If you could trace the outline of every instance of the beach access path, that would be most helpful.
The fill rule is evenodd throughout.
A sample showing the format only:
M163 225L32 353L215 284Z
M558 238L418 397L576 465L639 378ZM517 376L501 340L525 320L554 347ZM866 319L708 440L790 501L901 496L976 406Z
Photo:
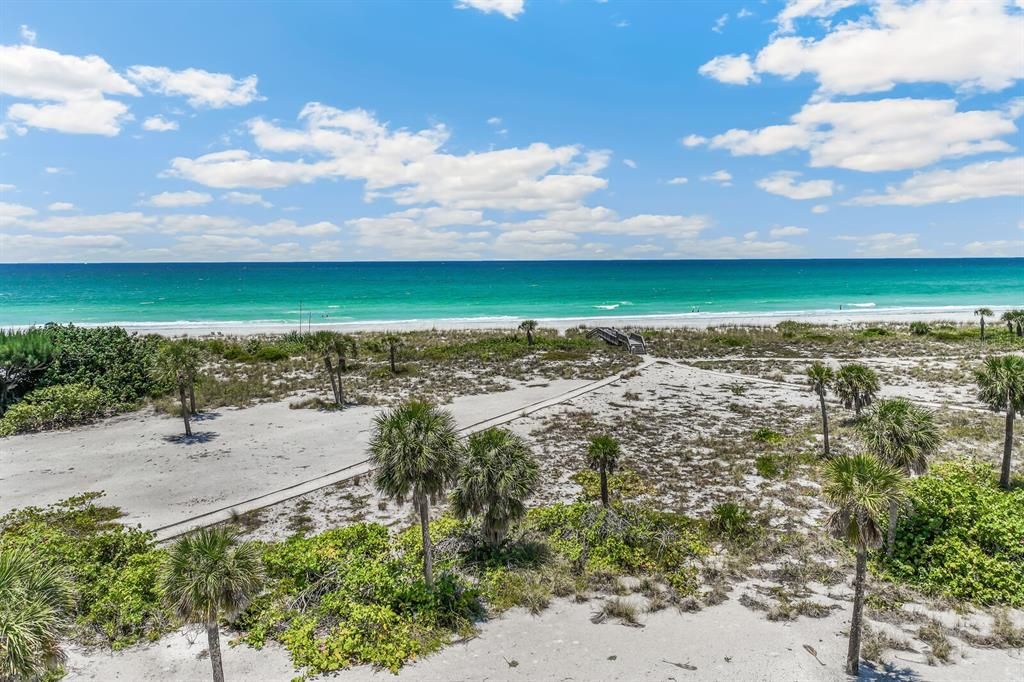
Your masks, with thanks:
M181 421L144 411L122 415L84 427L11 437L0 441L0 514L29 505L42 506L88 491L105 491L104 503L122 508L125 523L156 531L159 539L173 537L192 528L229 519L231 515L265 507L368 471L366 451L374 417L381 407L355 406L340 412L290 408L287 400L240 409L224 408L201 414L193 423L193 438L183 438ZM508 391L456 397L448 406L463 434L495 426L598 389L618 380L618 374L597 381L558 380L517 383Z

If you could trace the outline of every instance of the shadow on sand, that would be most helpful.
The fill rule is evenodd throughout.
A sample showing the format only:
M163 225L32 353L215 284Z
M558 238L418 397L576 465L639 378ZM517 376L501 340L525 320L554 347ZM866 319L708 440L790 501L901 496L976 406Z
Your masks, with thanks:
M906 667L898 667L888 662L884 666L876 667L865 663L861 663L857 680L865 682L897 681L898 682L920 682L922 679L918 673Z
M202 432L195 432L190 436L183 434L175 434L162 437L165 442L176 444L186 445L207 443L212 441L218 437L217 432L207 431Z

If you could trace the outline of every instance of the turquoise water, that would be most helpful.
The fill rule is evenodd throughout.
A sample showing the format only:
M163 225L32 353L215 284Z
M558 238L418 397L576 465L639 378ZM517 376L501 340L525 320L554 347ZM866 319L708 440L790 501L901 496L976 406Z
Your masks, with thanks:
M56 322L137 324L232 323L297 324L300 309L316 323L472 319L498 320L529 317L541 319L740 313L794 313L820 311L921 308L932 309L1024 305L1024 259L690 261L566 261L522 262L93 264L0 265L0 326Z

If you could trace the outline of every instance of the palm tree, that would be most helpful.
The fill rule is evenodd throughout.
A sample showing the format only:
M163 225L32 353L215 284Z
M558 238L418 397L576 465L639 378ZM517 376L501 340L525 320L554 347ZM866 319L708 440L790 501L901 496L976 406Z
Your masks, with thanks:
M868 450L886 464L895 468L907 477L924 473L928 465L928 459L936 450L940 441L940 436L931 412L918 407L906 399L898 398L880 401L858 426ZM895 504L889 509L888 530L886 549L888 556L893 554L899 508Z
M6 330L0 329L0 417L5 412L12 393L19 385L32 383L32 378L48 366L55 354L55 350L50 337L46 332L38 329L31 329L24 331Z
M390 369L392 374L397 374L396 355L398 350L402 344L402 337L396 334L386 334L383 339L388 348L389 354Z
M185 435L191 437L192 433L190 422L190 416L191 412L186 395L193 391L194 379L198 373L200 363L200 359L197 345L185 339L165 342L157 353L155 360L154 373L157 379L174 383L178 389L182 416L185 428Z
M484 540L494 548L502 544L511 524L523 517L526 511L525 501L535 490L539 481L539 466L525 440L508 430L491 428L469 436L464 459L451 498L453 512L460 518L482 515Z
M1000 485L1007 490L1010 486L1011 459L1015 412L1024 415L1024 357L1017 355L1006 355L987 358L981 368L976 371L976 379L979 389L978 397L994 411L1006 411L1003 456L1000 478Z
M429 532L429 504L438 499L454 480L459 467L460 451L454 418L449 412L437 409L425 401L412 399L375 417L373 434L369 444L370 462L376 470L375 484L379 492L401 504L410 497L420 516L424 555L424 578L429 587L433 586L432 550Z
M864 598L867 551L878 547L881 542L880 516L886 508L901 504L904 498L904 477L898 470L882 462L872 455L863 454L847 457L840 457L827 462L824 469L823 496L834 509L827 519L826 526L831 533L854 547L856 555L856 569L854 585L854 601L849 638L847 673L856 676L859 671L862 618Z
M69 621L67 615L73 604L70 588L57 569L40 564L27 550L6 550L0 552L0 680L36 680L45 678L62 664L66 658L60 644Z
M816 361L806 369L807 380L811 389L819 398L822 417L822 423L824 443L824 452L826 456L830 455L829 426L825 397L828 389L835 377L832 369L819 361Z
M343 378L343 374L347 372L347 361L348 357L355 358L358 350L355 338L349 335L339 334L334 334L333 349L337 357L338 361L336 369L338 393L340 405L344 406L345 400Z
M986 307L982 307L974 310L974 315L979 317L980 321L980 339L985 340L985 318L994 316L992 309Z
M198 340L185 338L181 341L191 347L190 353L194 353L194 360L191 364L188 380L189 412L193 416L197 415L197 411L195 393L195 385L198 378L198 373L202 363L203 349Z
M620 443L613 437L606 435L599 435L591 438L588 450L589 467L600 473L600 482L602 505L607 509L610 505L608 486L608 476L614 473L621 451Z
M880 384L877 372L859 363L851 363L843 366L836 372L833 384L833 388L846 409L854 409L856 418L859 418L863 409L871 405L879 390Z
M1006 323L1007 327L1009 333L1013 334L1013 324L1016 311L1010 310L1005 312L1000 316L1000 320Z
M532 346L534 342L534 338L533 336L534 332L538 327L537 321L530 319L526 319L518 326L519 330L524 331L527 336L528 346Z
M170 547L162 579L163 589L167 601L184 621L206 625L214 682L224 682L224 677L220 646L219 621L221 617L232 618L244 609L252 598L260 589L264 575L261 555L257 544L249 542L237 543L235 532L225 527L202 528L181 538Z
M1018 337L1024 336L1024 310L1015 309L1004 312L1000 318L1002 321L1006 322L1008 331L1013 334L1015 330Z
M311 345L314 350L321 355L331 385L334 401L336 406L340 407L342 403L341 397L339 391L338 379L332 361L332 355L336 350L336 334L329 331L316 331L310 340Z

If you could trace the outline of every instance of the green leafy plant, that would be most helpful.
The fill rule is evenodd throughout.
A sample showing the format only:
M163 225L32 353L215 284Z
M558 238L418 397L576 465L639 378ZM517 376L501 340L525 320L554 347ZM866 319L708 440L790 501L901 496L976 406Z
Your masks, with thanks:
M129 333L121 327L79 327L72 325L48 325L43 329L52 341L56 354L40 381L40 385L85 384L104 390L112 404L129 405L162 389L154 383L150 373L152 359L163 340L156 336L144 337Z
M22 331L6 330L0 329L0 417L4 414L8 406L19 394L30 390L41 373L53 359L54 349L51 339L44 331L36 329Z
M0 420L0 436L6 436L18 433L60 428L85 422L102 416L112 409L106 394L98 388L82 384L52 386L36 389L30 393L20 402L11 407Z

